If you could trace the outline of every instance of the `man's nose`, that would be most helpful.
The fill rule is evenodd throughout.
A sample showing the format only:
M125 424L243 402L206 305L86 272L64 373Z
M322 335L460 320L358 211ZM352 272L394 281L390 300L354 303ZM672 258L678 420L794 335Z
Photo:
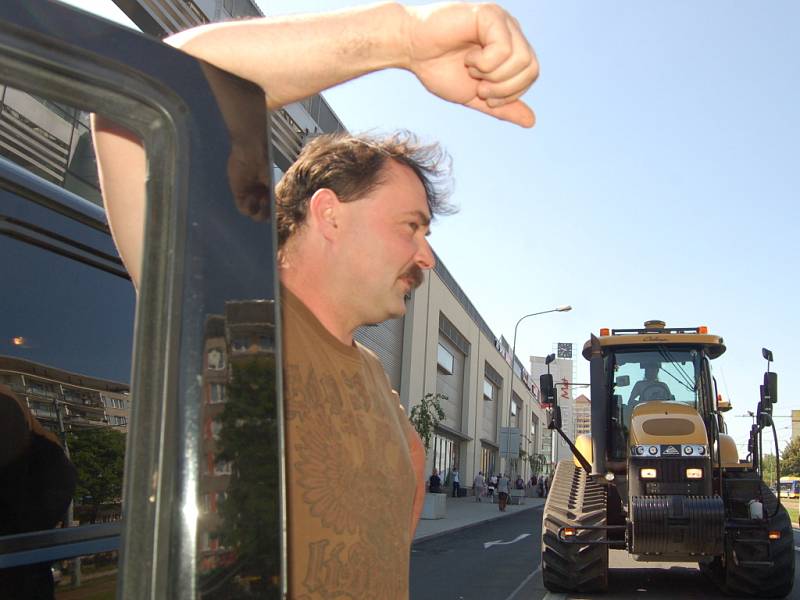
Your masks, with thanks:
M416 263L421 269L426 270L432 269L435 265L435 259L433 251L426 237L423 237L418 250L415 260Z

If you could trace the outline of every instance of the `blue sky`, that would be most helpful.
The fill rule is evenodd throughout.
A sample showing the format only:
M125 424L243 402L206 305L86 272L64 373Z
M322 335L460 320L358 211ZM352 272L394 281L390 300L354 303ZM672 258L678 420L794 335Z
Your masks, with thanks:
M672 1L667 3L542 1L499 2L517 17L539 56L543 74L525 98L538 114L537 127L527 131L430 97L408 72L377 73L326 92L326 98L350 131L409 129L428 140L441 142L453 156L457 214L435 223L430 241L495 333L510 339L519 316L569 302L574 311L533 317L520 325L517 356L549 353L556 341L582 343L601 327L638 328L646 319L659 318L674 326L705 325L725 339L729 351L714 363L721 392L735 404L727 420L738 442L745 442L751 419L735 417L755 408L763 370L762 345L774 350L781 392L775 415L789 415L800 403L792 394L800 387L797 310L799 249L797 244L800 134L800 38L796 34L800 5L794 2ZM270 15L333 9L365 2L332 0L260 0L261 10ZM781 447L790 436L790 418L776 418ZM586 362L580 361L579 378L587 378ZM107 3L81 1L90 10Z

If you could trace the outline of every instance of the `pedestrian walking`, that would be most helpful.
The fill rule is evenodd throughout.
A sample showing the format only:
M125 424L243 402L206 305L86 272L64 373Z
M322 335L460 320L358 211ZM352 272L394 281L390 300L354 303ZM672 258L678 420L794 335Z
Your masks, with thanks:
M499 510L503 512L506 510L509 494L509 478L505 474L501 473L498 483L497 487L499 502Z
M534 497L536 494L537 478L537 474L532 474L530 479L527 485L528 487L527 493L528 497Z
M476 500L476 502L481 502L484 491L485 483L485 479L481 470L474 479L473 484L473 488Z
M458 497L460 488L459 472L457 467L453 469L451 474L452 480L452 497Z
M431 475L429 479L429 493L441 493L441 480L439 476L436 468L433 468Z
M492 474L489 481L488 488L488 495L490 498L492 503L494 503L494 493L497 487L498 477L494 474Z

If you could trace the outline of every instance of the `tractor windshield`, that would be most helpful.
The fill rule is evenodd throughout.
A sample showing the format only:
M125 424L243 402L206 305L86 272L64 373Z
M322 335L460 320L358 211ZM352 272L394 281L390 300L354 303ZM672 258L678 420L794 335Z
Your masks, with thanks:
M622 411L623 423L628 426L633 408L640 403L658 400L680 402L696 408L698 400L698 381L700 352L696 349L661 345L650 347L644 350L640 347L634 350L617 350L613 357L613 396L618 409Z

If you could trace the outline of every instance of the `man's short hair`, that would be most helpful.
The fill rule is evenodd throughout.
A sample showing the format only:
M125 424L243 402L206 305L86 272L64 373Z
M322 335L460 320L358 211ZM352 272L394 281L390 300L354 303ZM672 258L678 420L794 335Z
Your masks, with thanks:
M421 144L415 136L408 132L398 132L387 137L359 136L343 133L320 135L307 144L276 186L276 212L279 249L306 221L309 200L318 189L327 188L335 192L341 201L348 202L363 198L384 182L385 168L388 160L393 160L412 169L424 187L431 215L451 214L455 209L446 202L449 195L450 158L438 144Z

